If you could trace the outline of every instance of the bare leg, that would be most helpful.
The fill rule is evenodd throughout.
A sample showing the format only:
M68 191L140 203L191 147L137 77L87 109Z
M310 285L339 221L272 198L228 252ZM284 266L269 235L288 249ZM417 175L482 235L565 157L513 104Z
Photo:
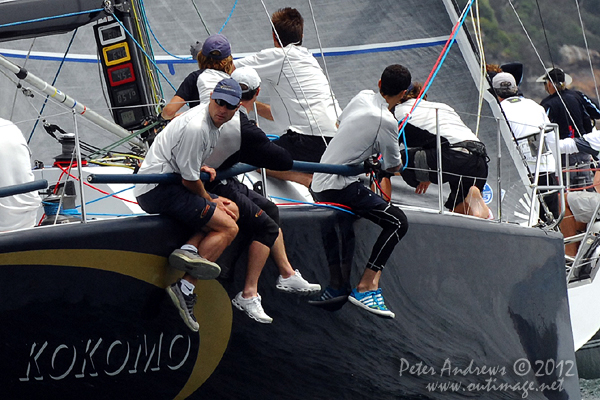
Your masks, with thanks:
M309 188L312 181L312 174L294 171L279 171L267 170L267 175L278 179L291 181L298 183L308 188Z
M279 228L279 234L275 242L271 248L271 255L276 265L279 270L280 274L283 278L288 278L296 273L290 263L286 253L285 246L283 238L282 230Z
M586 224L582 223L576 221L572 213L568 204L568 194L565 199L565 206L566 204L565 214L560 224L560 228L561 232L565 238L570 237L576 235L580 231L584 231L586 228ZM568 256L575 257L577 253L579 246L579 242L576 242L565 245L565 254Z
M248 263L245 284L242 297L247 298L257 296L257 287L259 278L268 257L270 253L270 249L262 243L253 240L249 248L248 255Z
M472 186L469 190L469 192L465 199L465 201L457 205L452 211L458 213L474 216L480 218L487 219L489 215L490 211L483 199L479 190L476 186Z
M372 269L366 268L360 281L357 286L357 291L362 292L376 290L379 288L379 282L381 275L381 271L376 272Z

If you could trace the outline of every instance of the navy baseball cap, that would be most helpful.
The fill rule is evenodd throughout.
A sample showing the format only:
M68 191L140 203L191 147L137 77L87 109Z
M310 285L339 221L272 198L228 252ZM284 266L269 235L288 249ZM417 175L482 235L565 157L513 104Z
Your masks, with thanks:
M231 55L231 49L230 44L228 40L224 35L220 34L215 34L208 37L205 41L202 47L201 53L206 57L216 60L221 60L226 58Z
M231 78L227 78L220 81L215 87L211 95L211 99L220 99L232 105L239 105L242 94L242 91L240 86L237 81Z

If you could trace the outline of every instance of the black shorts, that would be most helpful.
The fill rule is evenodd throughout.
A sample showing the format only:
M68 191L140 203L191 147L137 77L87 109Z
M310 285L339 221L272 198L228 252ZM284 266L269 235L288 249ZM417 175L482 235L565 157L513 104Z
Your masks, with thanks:
M364 216L372 210L381 205L387 206L389 203L387 202L381 197L359 182L355 182L344 188L339 190L327 190L320 192L315 192L314 195L319 202L336 203L350 207L354 213L360 216Z
M150 191L137 197L138 204L144 211L150 214L158 214L170 216L179 222L191 228L196 232L200 232L212 217L216 208L216 204L208 201L204 198L191 192L181 184L160 184Z
M331 141L332 137L324 137L319 135L314 136L305 135L289 130L274 142L288 151L294 160L312 162L318 163L327 146L325 145Z
M452 210L459 204L463 202L468 194L470 187L475 186L481 191L483 191L486 181L488 173L488 168L487 161L485 156L472 153L467 153L448 148L442 150L442 166L443 172L442 177L443 183L449 183L451 192L445 204L446 209ZM401 171L401 175L405 182L412 187L417 187L420 182L416 178L415 169L415 154L420 149L408 149L408 163L406 163L406 150L401 151L403 164L408 167ZM435 147L430 149L423 149L426 154L427 163L429 167L429 181L438 185L437 162L437 151Z
M238 206L239 212L239 218L237 222L241 230L251 234L253 239L265 245L270 248L274 243L277 238L279 232L278 217L278 210L276 215L277 221L274 221L269 214L259 204L263 205L264 208L278 208L274 204L235 179L230 178L222 182L216 182L207 184L207 189L214 193L233 201Z

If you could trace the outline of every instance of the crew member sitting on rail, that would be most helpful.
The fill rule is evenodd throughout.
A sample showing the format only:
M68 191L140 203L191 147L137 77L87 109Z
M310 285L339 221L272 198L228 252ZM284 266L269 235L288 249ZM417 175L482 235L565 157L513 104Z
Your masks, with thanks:
M397 122L390 110L401 100L410 84L412 74L402 65L390 65L384 70L378 84L379 94L369 90L362 91L352 99L340 116L338 130L321 159L321 163L342 165L362 163L375 154L382 153L382 168L392 173L399 170L401 165L397 135ZM315 173L312 185L314 195L318 201L342 204L351 208L353 212L381 226L383 229L376 241L361 279L356 288L350 293L349 300L354 304L381 317L394 318L395 314L387 308L379 284L382 271L394 248L406 233L408 228L408 221L402 210L388 202L363 185L355 175L349 177L335 174Z
M194 235L180 248L172 252L168 260L172 267L185 271L184 277L168 287L167 292L179 311L185 323L194 331L198 331L199 327L193 311L196 300L194 290L197 279L216 279L220 273L220 268L215 262L237 234L237 208L233 202L207 192L200 178L201 171L209 172L213 180L216 172L204 164L218 140L221 126L232 118L238 109L241 96L241 88L235 80L229 78L219 82L212 93L210 103L193 108L172 121L155 139L140 169L138 174L158 174L176 173L181 175L181 183L173 184L137 184L134 191L141 208L148 213L159 213L173 218L194 230Z
M422 86L420 83L413 83L413 87L402 99L395 109L395 115L398 121L402 121L411 113L409 118L404 122L404 137L399 137L400 143L405 143L408 149L401 151L403 163L408 167L401 172L401 176L409 186L416 188L416 194L424 194L432 182L438 185L438 176L437 169L438 163L436 139L436 125L440 128L442 160L442 181L449 183L451 192L444 206L454 212L475 216L481 218L492 218L491 211L484 202L481 193L485 185L488 173L488 159L484 145L463 122L455 111L446 104L427 101L423 97L413 110Z
M258 292L258 280L270 253L280 273L276 285L277 289L290 293L310 294L321 290L320 285L307 282L297 269L293 270L286 253L282 231L279 226L279 210L274 203L241 183L235 177L224 180L211 182L206 185L207 190L230 199L236 203L240 211L238 223L242 232L251 234L252 238L248 254L248 264L244 289L236 295L232 302L239 310L243 311L251 318L262 323L272 323L272 318L264 312L261 303L261 297ZM239 116L240 122L230 121L224 127L213 152L206 161L207 165L219 170L228 168L239 162L247 163L254 166L276 170L288 170L293 166L293 161L288 151L269 140L261 129L248 119L247 110L252 109L260 90L260 79L255 70L250 67L242 67L235 70L231 76L242 86L242 96Z

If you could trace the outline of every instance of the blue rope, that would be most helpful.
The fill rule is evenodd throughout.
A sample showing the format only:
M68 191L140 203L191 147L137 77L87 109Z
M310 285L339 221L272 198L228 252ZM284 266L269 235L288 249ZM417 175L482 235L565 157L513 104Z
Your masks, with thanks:
M62 59L51 85L54 86L60 73L70 49L71 46L74 40L74 38L77 32L77 27L74 31L68 46ZM42 115L49 98L49 96L47 95L42 106L40 110L38 119L36 121L28 139L27 142L29 144L31 140L37 126Z
M137 42L133 36L122 23L117 17L114 13L112 14L111 14L124 30L130 37L136 45L153 65L160 74L167 82L172 88L175 92L177 90L165 75L159 68L153 58L149 56L139 43Z
M134 186L132 186L125 189L115 192L111 194L106 195L96 199L85 203L88 205L101 200L111 197L113 197L121 193L132 189L136 187ZM81 206L76 206L79 207Z
M235 9L238 2L238 0L236 0L233 6L231 11L226 20L221 28L218 32L220 34L223 30L229 21Z
M452 46L456 40L456 36L460 30L465 21L471 7L475 0L471 0L466 10L463 14L463 16L458 26L453 35L450 39L450 43L446 49L444 54L440 62L434 72L431 78L423 91L422 95L418 98L416 103L414 107L416 109L421 101L423 96L426 94L438 73L442 66ZM403 165L402 170L406 169L408 162L408 149L406 145L405 128L407 123L410 118L410 114L405 123L399 131L398 137L399 139L401 135L403 139L403 143L405 147L406 161L405 165ZM398 121L398 125L399 127L402 121Z
M25 21L20 21L6 24L0 25L0 28L19 25L29 23L44 21L54 19L85 14L89 14L91 13L105 11L101 8L99 9L95 9L91 10L72 13L55 16L39 18Z
M177 59L183 60L187 60L194 59L190 56L191 57L181 57L173 54L168 51L161 43L156 36L151 27L146 15L145 10L145 6L143 2L143 0L140 0L140 4L142 8L143 12L143 17L145 25L147 26L154 39L161 49L167 53L169 55Z

